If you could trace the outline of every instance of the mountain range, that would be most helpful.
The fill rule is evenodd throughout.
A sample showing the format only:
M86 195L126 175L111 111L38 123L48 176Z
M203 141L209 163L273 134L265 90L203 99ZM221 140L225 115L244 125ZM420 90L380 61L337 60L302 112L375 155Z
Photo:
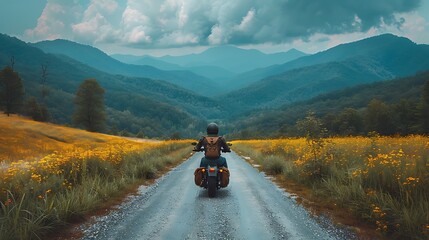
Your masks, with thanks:
M232 109L251 110L258 108L273 108L298 101L306 100L321 94L362 84L412 75L429 69L429 45L418 45L407 39L389 34L385 34L355 42L338 46L310 56L306 56L284 64L272 66L264 69L259 69L246 73L247 77L254 76L255 83L221 97L227 101L233 103Z
M156 67L165 70L190 70L206 77L218 81L225 82L230 78L238 74L259 68L266 67L276 64L280 64L288 62L306 55L306 54L295 49L292 49L286 52L267 54L255 49L242 49L235 46L219 46L210 48L198 54L191 54L180 56L171 56L169 55L161 57L120 55L112 55L114 58L131 64L148 65Z
M175 57L171 56L166 56L159 58L149 57L135 58L132 56L116 55L120 59L133 59L135 60L122 62L91 46L77 43L71 41L58 39L59 40L43 41L31 44L47 53L59 55L64 55L101 71L112 74L117 74L134 77L142 77L166 81L205 96L213 96L231 91L224 82L236 75L229 69L242 70L252 70L257 67L266 66L280 62L283 63L305 55L305 54L293 49L287 52L272 54L265 54L256 50L247 50L230 46L226 46L211 48L201 53Z
M157 80L163 80L203 95L214 95L220 91L219 85L207 78L186 70L161 70L155 67L148 65L141 65L127 64L119 61L109 56L100 50L94 47L77 43L71 41L58 39L60 40L44 41L32 44L34 46L42 50L47 53L66 56L99 70L107 73L135 77L140 77L149 78Z
M39 49L16 38L0 34L0 66L9 66L11 57L15 59L14 70L18 72L23 80L27 96L40 96L41 82L41 65L47 66L48 74L47 85L49 92L46 102L53 121L57 123L70 124L73 110L73 97L79 85L84 79L95 78L106 91L105 99L109 117L108 121L109 127L136 133L141 130L149 137L164 137L176 131L183 136L196 131L194 126L204 125L203 116L213 118L220 115L220 108L216 102L209 98L198 95L190 91L164 81L145 78L130 77L105 73L68 57L46 53ZM211 110L204 106L213 106Z
M265 54L255 50L249 50L228 46L216 47L197 54L181 56L147 57L120 56L115 54L115 59L96 48L64 40L46 41L35 43L26 43L16 38L0 34L0 66L10 65L10 58L14 57L16 70L24 80L27 96L40 96L41 64L48 66L48 82L49 94L47 102L54 121L69 124L73 106L73 97L79 84L86 78L96 78L106 91L106 102L110 127L135 133L142 131L150 137L167 137L173 133L177 133L184 137L195 137L196 133L203 131L207 121L217 121L223 124L234 122L229 131L240 130L241 122L249 122L248 118L258 119L267 112L282 112L298 102L306 101L322 95L356 86L378 82L382 84L399 77L411 76L419 72L429 70L429 45L417 44L405 38L387 34L341 45L309 56L295 50L277 54ZM263 124L270 124L276 122L271 119Z
M158 68L159 69L169 71L175 70L190 71L196 74L203 76L219 83L223 86L221 83L230 79L236 75L236 74L221 67L217 66L191 66L187 67L181 66L177 64L166 62L158 58L150 56L139 56L127 55L115 54L110 56L114 58L125 63L131 64L142 65L146 65ZM225 88L225 92L229 90L228 88Z

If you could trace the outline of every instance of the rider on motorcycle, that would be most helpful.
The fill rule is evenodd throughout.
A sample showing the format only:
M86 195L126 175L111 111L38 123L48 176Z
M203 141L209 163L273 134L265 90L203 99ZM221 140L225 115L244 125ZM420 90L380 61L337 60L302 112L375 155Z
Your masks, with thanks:
M227 163L225 158L221 156L220 151L226 152L230 152L231 151L226 141L222 136L218 136L219 129L217 124L215 123L210 123L207 127L207 137L202 137L199 141L197 145L195 146L194 151L201 151L204 147L205 155L201 160L200 165L200 167L206 167L208 166L210 161L212 161L216 160L216 164L219 168L223 167L228 168ZM217 157L211 157L207 156L207 151L209 143L207 139L211 137L213 137L217 138L217 146L218 146L217 150L218 152Z

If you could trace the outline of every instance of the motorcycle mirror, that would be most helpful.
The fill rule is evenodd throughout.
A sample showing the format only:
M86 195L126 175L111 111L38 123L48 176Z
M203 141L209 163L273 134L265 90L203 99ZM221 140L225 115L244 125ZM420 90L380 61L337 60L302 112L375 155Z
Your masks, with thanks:
M196 146L197 144L197 142L192 142L191 145Z

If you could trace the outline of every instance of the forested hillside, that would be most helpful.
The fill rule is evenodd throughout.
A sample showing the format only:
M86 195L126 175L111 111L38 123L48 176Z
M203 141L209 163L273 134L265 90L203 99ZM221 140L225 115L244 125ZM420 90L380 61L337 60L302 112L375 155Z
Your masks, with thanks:
M213 95L220 92L220 86L211 80L207 78L198 75L192 72L184 70L176 70L164 71L151 66L145 65L126 64L114 59L98 49L91 46L80 44L65 40L56 40L52 41L44 41L33 44L31 44L47 53L64 55L76 60L89 66L104 72L112 74L118 74L126 76L150 78L156 80L163 80L172 83L176 85L203 95Z
M340 62L332 62L294 69L278 75L270 77L242 89L233 92L225 96L225 99L242 111L265 108L276 108L279 106L299 101L306 100L325 93L353 86L392 78L393 76L391 72L385 70L381 64L370 59L362 57L355 57L357 58L347 60Z
M384 135L424 133L426 130L422 126L424 119L423 112L429 110L424 107L423 98L429 96L429 76L429 72L423 72L414 76L362 85L321 95L309 100L285 105L277 109L245 114L228 126L231 133L228 137L239 138L251 138L289 136L296 136L301 134L296 126L297 121L305 118L309 112L313 112L315 117L319 118L321 122L331 135L364 135L371 131L375 131ZM370 114L374 115L372 120Z
M87 78L95 78L107 92L105 96L108 114L109 131L120 131L125 130L135 134L141 130L145 136L154 137L168 137L173 134L184 136L194 136L201 128L195 126L205 125L205 121L201 120L201 116L216 117L220 111L217 103L209 98L203 97L163 81L144 78L129 77L108 74L87 66L70 58L56 56L48 54L17 39L4 35L0 35L0 67L11 65L11 58L14 59L14 70L18 72L24 83L26 97L33 96L39 98L41 94L41 65L47 66L48 76L46 86L49 93L46 97L47 106L53 122L64 124L69 124L73 110L73 98L79 84ZM211 110L204 106L212 106Z
M397 36L390 34L381 35L346 44L342 44L316 54L299 58L293 61L278 65L274 65L266 68L258 69L244 73L232 79L232 88L238 88L249 85L267 77L281 74L291 70L331 62L341 62L351 59L364 59L377 64L381 69L379 71L389 72L392 77L402 77L412 75L419 71L423 71L429 69L429 63L428 59L429 51L429 45L417 44L406 38Z
M304 118L309 110L315 111L318 117L323 118L328 129L333 134L365 134L369 129L365 124L365 110L373 98L381 101L373 104L388 109L388 115L397 108L404 110L420 111L418 101L427 72L413 77L391 81L398 76L413 75L422 70L429 70L429 49L427 45L418 45L407 39L388 34L338 46L317 54L300 58L282 65L274 65L269 68L256 70L256 78L263 69L266 74L273 74L248 86L225 95L209 97L202 93L196 93L165 81L156 79L127 76L127 69L145 69L145 66L129 65L114 60L96 48L65 41L44 42L37 44L45 50L63 54L50 54L17 39L6 35L0 35L0 65L2 69L9 65L23 79L26 100L33 97L47 106L49 121L69 125L74 111L73 103L78 86L86 79L96 79L104 90L107 116L107 127L105 131L117 134L167 138L174 137L194 137L200 135L209 121L216 121L222 125L222 133L238 138L255 137L287 136L299 134L294 126L297 120ZM382 130L377 132L407 134L419 132L418 119L412 118L408 119L408 123L391 117L394 121L390 132ZM342 125L340 119L351 115L359 118L354 126ZM203 85L207 91L217 92L203 79L198 84ZM225 87L234 86L233 79L223 83ZM119 71L122 75L107 73L98 69L114 72ZM178 71L185 74L182 79L188 79L189 75L186 71ZM201 71L215 71L213 66ZM75 53L72 49L80 49L83 54ZM246 55L255 52L245 50ZM174 76L180 81L180 74ZM190 55L182 59L195 57ZM203 54L213 53L209 51Z

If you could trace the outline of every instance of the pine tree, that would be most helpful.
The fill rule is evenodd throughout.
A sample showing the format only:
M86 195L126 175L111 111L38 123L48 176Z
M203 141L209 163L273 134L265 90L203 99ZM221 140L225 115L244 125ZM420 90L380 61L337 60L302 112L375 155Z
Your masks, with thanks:
M18 73L13 71L12 67L6 66L0 73L0 102L5 112L8 116L12 113L17 113L22 106L24 93L24 89L21 78L20 78Z
M94 132L104 130L106 117L105 110L104 99L104 95L105 91L98 83L95 79L87 79L80 85L77 91L74 102L76 106L75 111L73 117L73 122L77 125L83 126L86 130Z

